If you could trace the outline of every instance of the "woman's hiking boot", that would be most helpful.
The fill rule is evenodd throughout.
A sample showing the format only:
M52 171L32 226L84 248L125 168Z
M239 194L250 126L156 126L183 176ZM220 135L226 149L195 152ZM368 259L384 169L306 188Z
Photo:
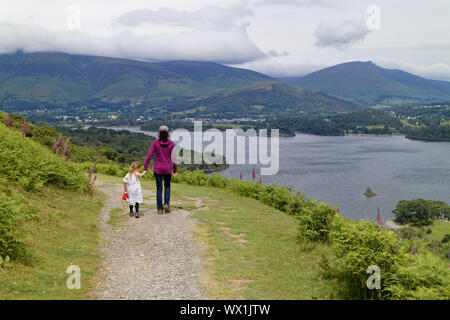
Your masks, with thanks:
M157 211L158 215L162 215L164 212L164 210L162 209L158 209L158 213Z
M165 206L164 204L164 209L165 213L170 213L171 211L171 210L168 204L166 204Z

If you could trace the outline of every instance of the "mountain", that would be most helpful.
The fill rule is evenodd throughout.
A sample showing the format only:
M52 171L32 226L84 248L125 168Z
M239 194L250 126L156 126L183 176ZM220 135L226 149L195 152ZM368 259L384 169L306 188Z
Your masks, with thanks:
M261 113L275 115L281 112L308 113L330 113L352 111L359 108L353 101L321 93L317 93L278 81L266 75L245 69L230 67L211 62L175 61L154 63L132 60L103 57L44 52L40 53L17 53L0 55L0 105L11 108L15 111L28 110L66 108L58 116L67 115L70 109L72 115L79 115L85 105L90 107L87 113L95 109L97 117L102 111L102 116L107 117L110 110L121 114L122 119L126 114L131 118L143 115L151 115L159 112L163 114L168 110L175 114L230 114L237 115Z
M370 62L350 62L337 65L317 71L302 77L282 78L283 81L313 90L353 99L364 106L371 106L379 104L386 105L397 105L405 103L423 103L442 100L450 100L450 82L426 79L400 70L388 69L382 68L369 61Z
M160 63L152 63L141 61L103 57L63 54L65 53L30 53L17 52L17 53L0 55L0 101L7 102L19 102L61 104L65 104L69 102L83 102L89 99L97 99L113 103L126 101L137 102L149 100L154 101L177 97L182 97L209 94L218 90L238 87L261 81L272 80L268 76L249 70L229 67L214 63L204 62L179 61Z

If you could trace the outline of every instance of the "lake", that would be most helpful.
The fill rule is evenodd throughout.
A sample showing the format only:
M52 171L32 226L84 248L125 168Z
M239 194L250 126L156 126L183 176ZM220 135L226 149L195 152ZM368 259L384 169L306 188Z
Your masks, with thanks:
M275 176L262 176L263 183L270 183L292 185L307 196L339 206L341 215L354 219L368 218L376 219L376 207L380 207L383 221L393 218L392 211L399 201L420 198L450 202L450 142L426 142L406 139L402 136L343 136L333 137L298 134L294 137L280 137L280 170ZM252 165L233 165L219 173L225 176L238 178L241 172L246 180L252 180ZM378 195L369 199L363 195L368 186ZM135 132L143 131L133 128L122 128ZM154 131L145 134L155 135Z

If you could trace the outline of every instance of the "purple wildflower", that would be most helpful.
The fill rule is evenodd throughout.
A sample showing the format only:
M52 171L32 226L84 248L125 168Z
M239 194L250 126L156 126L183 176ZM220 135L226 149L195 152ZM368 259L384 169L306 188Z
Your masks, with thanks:
M67 140L64 146L63 153L65 156L67 154L68 150L68 146L69 140Z
M94 179L92 183L93 185L96 181L97 177L95 174Z
M55 151L56 154L57 145L57 142L55 141L53 145L52 150Z
M340 212L340 208L337 208L336 210L339 215Z
M70 151L66 159L66 162L70 160L71 156L71 152Z
M26 135L27 125L25 120L22 127L22 129L24 136Z
M262 178L259 179L259 184L262 184Z
M256 176L255 169L253 166L252 173L252 179L254 180Z
M92 170L94 170L91 172L95 173L96 171L96 162L95 160L94 166Z
M59 136L58 143L57 142L57 147L60 147L62 144L62 138L63 137Z
M411 249L411 255L413 255L417 253L416 248L416 246L413 246Z
M243 179L243 175L241 171L240 176L240 180L242 180Z
M6 120L6 125L9 126L11 125L11 115L8 115L7 119Z

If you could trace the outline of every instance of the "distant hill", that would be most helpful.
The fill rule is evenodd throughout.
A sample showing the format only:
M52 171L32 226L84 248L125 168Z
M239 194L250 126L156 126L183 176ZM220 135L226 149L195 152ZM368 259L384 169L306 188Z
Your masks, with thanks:
M238 115L260 113L276 115L280 112L309 113L327 113L352 111L359 108L354 102L322 93L317 93L278 81L266 75L245 69L230 67L210 62L184 61L173 61L156 63L114 58L43 52L39 53L18 53L0 55L0 105L14 108L9 111L34 110L43 107L47 110L62 107L69 108L75 114L95 110L95 116L108 114L108 110L119 111L132 117L143 115L152 115L159 110L163 112L169 110L173 113L183 114L210 113ZM83 105L90 106L86 111L82 110ZM66 109L60 115L68 114ZM132 109L125 109L120 106L126 106Z
M18 53L0 55L0 101L7 102L39 102L59 104L64 104L68 102L83 102L89 99L97 99L113 103L126 101L137 102L149 100L163 100L169 98L202 95L211 93L218 90L238 87L261 81L266 81L272 78L254 71L224 66L217 63L181 61L158 63L103 57L63 54L65 53Z
M224 115L240 115L244 116L261 115L269 116L274 115L288 115L293 116L334 113L358 110L359 106L355 103L346 99L333 96L326 94L314 92L297 86L275 81L265 81L238 88L224 90L203 98L185 99L167 104L164 108L174 112L176 111L199 115L204 114L216 114L220 117Z
M352 62L340 64L317 71L302 77L282 78L283 81L313 90L353 99L366 107L380 104L393 106L408 103L439 101L445 101L450 100L450 82L433 80L427 79L399 70L388 69L382 68L369 61L370 62Z

